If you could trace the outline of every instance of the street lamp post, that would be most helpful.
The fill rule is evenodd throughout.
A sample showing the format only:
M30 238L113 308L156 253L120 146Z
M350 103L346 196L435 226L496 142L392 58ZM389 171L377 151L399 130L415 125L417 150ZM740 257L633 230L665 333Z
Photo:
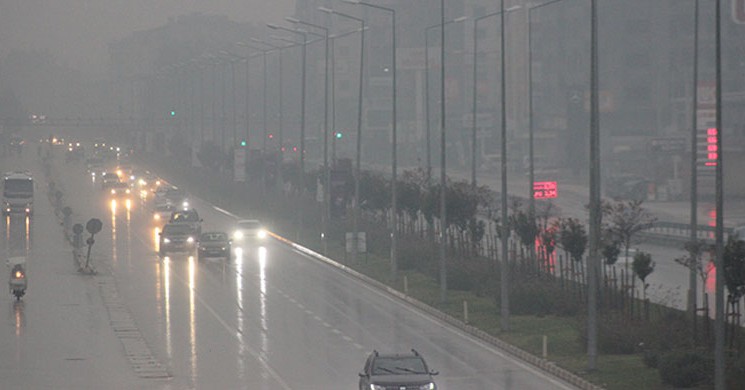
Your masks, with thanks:
M396 53L397 49L396 32L396 23L395 10L391 8L381 6L358 0L342 0L348 3L360 5L377 9L391 13L392 37L392 52L391 56L392 68L392 133L391 172L392 176L391 181L391 223L392 227L391 234L391 246L390 250L391 262L391 274L393 279L396 279L398 268L397 250L398 236L398 216L397 193L397 70Z
M251 38L252 41L271 47L273 49L278 51L278 146L277 151L278 155L277 170L277 182L278 186L282 186L283 181L282 174L283 151L283 95L282 93L283 89L282 74L283 62L282 49L292 46L279 46L266 41L255 38ZM264 73L265 81L267 77L265 72ZM266 101L266 96L264 96L264 101Z
M335 10L319 6L318 10L326 13L338 15L359 22L361 26L361 38L360 45L359 68L358 103L357 133L356 148L356 158L354 190L353 227L353 241L352 262L356 261L358 252L359 224L359 199L360 177L361 151L362 123L362 104L364 60L365 24L364 20L351 15L339 12Z
M270 29L282 30L302 36L302 40L301 89L301 112L300 135L299 166L298 179L299 193L301 200L305 191L304 177L305 171L304 167L305 147L305 116L306 106L305 102L306 80L306 73L307 33L305 32L280 26L273 24L266 24ZM299 202L298 215L297 237L299 240L302 229L303 220L302 213L302 202Z
M250 90L251 92L250 83L250 60L251 56L250 49L259 49L249 45L243 42L237 42L236 45L243 47L247 49L247 54L245 58L245 118L245 122L246 128L245 139L248 146L250 143Z
M296 24L300 24L316 28L324 32L323 36L325 45L324 52L324 110L323 147L324 187L323 202L324 206L322 222L322 240L324 248L324 253L328 253L328 249L327 245L328 239L328 225L330 217L330 172L328 160L328 97L329 90L328 86L329 74L329 32L328 28L286 16L285 20Z
M697 150L698 124L698 95L697 91L698 85L698 52L699 38L698 34L699 26L699 0L694 0L694 17L693 50L693 70L691 112L692 116L691 123L691 151ZM697 168L697 153L691 153L690 166L691 175L690 192L690 242L694 243L698 241L697 222L698 199L697 192L697 183L698 179ZM687 307L695 336L696 328L697 280L697 264L698 252L692 244L689 253L689 281L688 302Z
M441 301L445 300L447 287L446 280L446 263L445 242L446 236L444 232L446 225L446 206L445 202L446 178L445 149L446 142L445 135L445 106L444 83L445 74L444 53L445 42L444 39L444 34L441 34L441 112L441 176L440 213L441 228L440 231L440 285ZM426 100L427 132L427 178L428 188L431 184L430 141L429 111L428 60L429 55L428 50L428 40L429 30L435 28L440 27L443 33L446 25L464 21L468 18L463 16L446 21L444 19L439 23L425 28L425 88ZM444 15L444 4L441 4L443 7L442 11Z
M478 38L477 40L478 23L483 20L494 16L499 15L503 12L501 10L480 16L474 19L473 34L472 85L472 123L471 146L472 158L471 165L471 178L472 188L476 189L477 183L477 107L478 103L477 96L477 77L478 69L477 65L478 59ZM515 6L504 11L509 12L520 8L520 6Z

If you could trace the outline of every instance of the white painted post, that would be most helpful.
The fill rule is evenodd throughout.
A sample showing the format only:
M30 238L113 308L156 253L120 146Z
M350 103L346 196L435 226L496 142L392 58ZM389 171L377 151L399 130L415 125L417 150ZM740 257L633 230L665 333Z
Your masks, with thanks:
M547 357L547 336L545 335L543 335L542 344L542 356L545 360Z

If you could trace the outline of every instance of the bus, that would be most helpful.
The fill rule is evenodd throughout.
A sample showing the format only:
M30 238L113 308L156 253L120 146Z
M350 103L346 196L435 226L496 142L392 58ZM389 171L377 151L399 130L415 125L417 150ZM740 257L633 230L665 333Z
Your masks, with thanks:
M4 215L9 215L12 213L24 213L29 216L33 213L33 206L34 184L32 175L28 172L17 171L6 173L3 178L3 211Z

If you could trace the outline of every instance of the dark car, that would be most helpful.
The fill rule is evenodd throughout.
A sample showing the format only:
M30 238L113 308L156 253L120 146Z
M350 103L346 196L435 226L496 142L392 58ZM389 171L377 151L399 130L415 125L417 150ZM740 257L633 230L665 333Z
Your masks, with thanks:
M131 192L130 186L126 183L121 182L117 182L109 185L109 191L112 197L118 198L122 198L129 197Z
M366 360L363 371L359 373L359 390L374 390L433 390L437 388L432 376L437 375L438 371L430 371L425 361L417 351L412 349L410 353L396 354L383 354L373 351Z
M199 240L198 254L199 258L214 257L223 257L229 259L231 255L231 241L227 233L223 232L205 232L200 235Z
M159 235L160 236L159 245L159 255L164 256L170 252L186 252L190 253L194 252L197 247L197 241L198 235L191 225L187 224L173 223L167 223L163 228Z

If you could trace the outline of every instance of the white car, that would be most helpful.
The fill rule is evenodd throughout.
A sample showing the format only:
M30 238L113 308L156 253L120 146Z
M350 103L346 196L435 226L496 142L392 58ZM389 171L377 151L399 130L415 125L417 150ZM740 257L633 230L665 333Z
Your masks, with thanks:
M264 240L267 236L267 232L259 221L254 219L246 219L238 221L232 235L234 242L239 243L251 240Z

